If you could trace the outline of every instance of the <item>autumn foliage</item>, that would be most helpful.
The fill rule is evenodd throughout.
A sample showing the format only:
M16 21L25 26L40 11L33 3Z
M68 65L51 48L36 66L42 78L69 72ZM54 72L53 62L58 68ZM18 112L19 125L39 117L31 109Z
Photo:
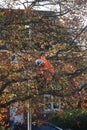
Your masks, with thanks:
M4 124L4 121L7 117L6 113L8 108L11 104L19 101L24 102L26 107L26 101L31 99L32 107L32 115L35 114L36 108L42 108L43 104L40 100L45 93L53 95L60 97L62 106L61 110L64 111L64 110L76 108L87 109L87 66L86 52L78 45L81 38L86 38L86 33L82 32L85 28L79 34L78 31L73 34L69 27L72 25L76 27L76 23L72 23L68 21L67 17L60 17L65 20L65 23L61 21L53 11L49 13L49 11L41 12L26 8L25 10L5 9L1 9L0 16L0 21L1 25L0 26L1 30L0 41L0 123ZM41 51L45 51L47 60L51 63L54 69L51 69L54 74L53 79L50 75L50 83L49 87L44 88L45 84L46 86L45 78L49 77L46 71L45 76L39 71L43 68L38 69L35 64L35 60L38 59L38 56ZM39 115L42 111L42 109L36 113ZM11 62L12 55L15 54L14 58ZM73 13L71 10L71 16ZM1 51L5 49L5 52ZM78 23L77 26L78 28Z

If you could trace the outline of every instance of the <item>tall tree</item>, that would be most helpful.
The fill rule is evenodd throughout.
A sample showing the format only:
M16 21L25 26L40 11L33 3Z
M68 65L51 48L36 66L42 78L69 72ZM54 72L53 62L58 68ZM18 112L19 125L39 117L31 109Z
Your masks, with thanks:
M5 8L5 9L1 8L0 17L0 27L1 25L0 34L0 48L3 49L3 48L8 50L4 52L0 51L0 109L7 107L13 103L21 101L25 103L29 98L32 102L32 106L34 109L36 105L41 108L44 105L38 99L44 94L50 94L61 98L62 102L62 109L66 109L73 108L82 107L82 103L86 100L87 94L86 96L87 78L87 68L86 63L87 65L86 52L86 45L84 49L80 46L82 42L86 40L86 32L87 26L83 24L82 18L84 18L82 14L86 15L85 14L85 9L86 1L81 2L76 0L72 1L52 0L51 2L43 1L36 0L32 2L28 1L13 0L11 1L5 1ZM35 66L35 61L38 57L39 51L45 51L48 60L53 64L55 72L54 78L48 88L44 88L45 84L45 77L40 73L39 69ZM47 6L47 9L50 4L55 6L51 6L51 11L39 11L33 10L37 7L43 6ZM13 6L18 7L16 6L21 4L25 9L13 9ZM41 113L38 110L37 113ZM38 102L35 104L36 100ZM80 15L78 15L80 11ZM4 6L3 3L2 7ZM84 10L81 9L84 8Z

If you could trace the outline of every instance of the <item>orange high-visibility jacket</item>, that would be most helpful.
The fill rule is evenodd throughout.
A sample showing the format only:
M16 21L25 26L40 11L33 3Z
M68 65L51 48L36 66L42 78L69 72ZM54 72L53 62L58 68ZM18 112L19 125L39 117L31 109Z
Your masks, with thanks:
M54 72L54 69L52 65L49 61L47 61L44 55L40 55L42 56L40 58L44 61L44 65L40 67L40 69L45 77L49 80L50 79L51 80L53 76Z

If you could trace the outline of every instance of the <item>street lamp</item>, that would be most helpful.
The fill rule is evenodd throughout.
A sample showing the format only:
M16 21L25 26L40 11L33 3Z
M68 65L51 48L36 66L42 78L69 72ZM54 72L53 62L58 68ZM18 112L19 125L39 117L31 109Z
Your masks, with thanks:
M32 115L31 104L31 100L29 99L27 104L28 106L27 119L27 130L31 130L32 128ZM28 97L29 95L29 87L28 89ZM29 82L29 81L28 80L28 82ZM28 86L29 86L29 85L28 84Z

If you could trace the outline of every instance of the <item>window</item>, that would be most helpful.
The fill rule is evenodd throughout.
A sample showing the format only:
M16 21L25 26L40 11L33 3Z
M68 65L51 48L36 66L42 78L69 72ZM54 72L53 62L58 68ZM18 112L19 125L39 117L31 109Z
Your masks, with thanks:
M61 109L61 102L59 97L56 101L55 99L56 98L49 94L44 94L44 112L49 113L47 112L56 111L60 111Z

